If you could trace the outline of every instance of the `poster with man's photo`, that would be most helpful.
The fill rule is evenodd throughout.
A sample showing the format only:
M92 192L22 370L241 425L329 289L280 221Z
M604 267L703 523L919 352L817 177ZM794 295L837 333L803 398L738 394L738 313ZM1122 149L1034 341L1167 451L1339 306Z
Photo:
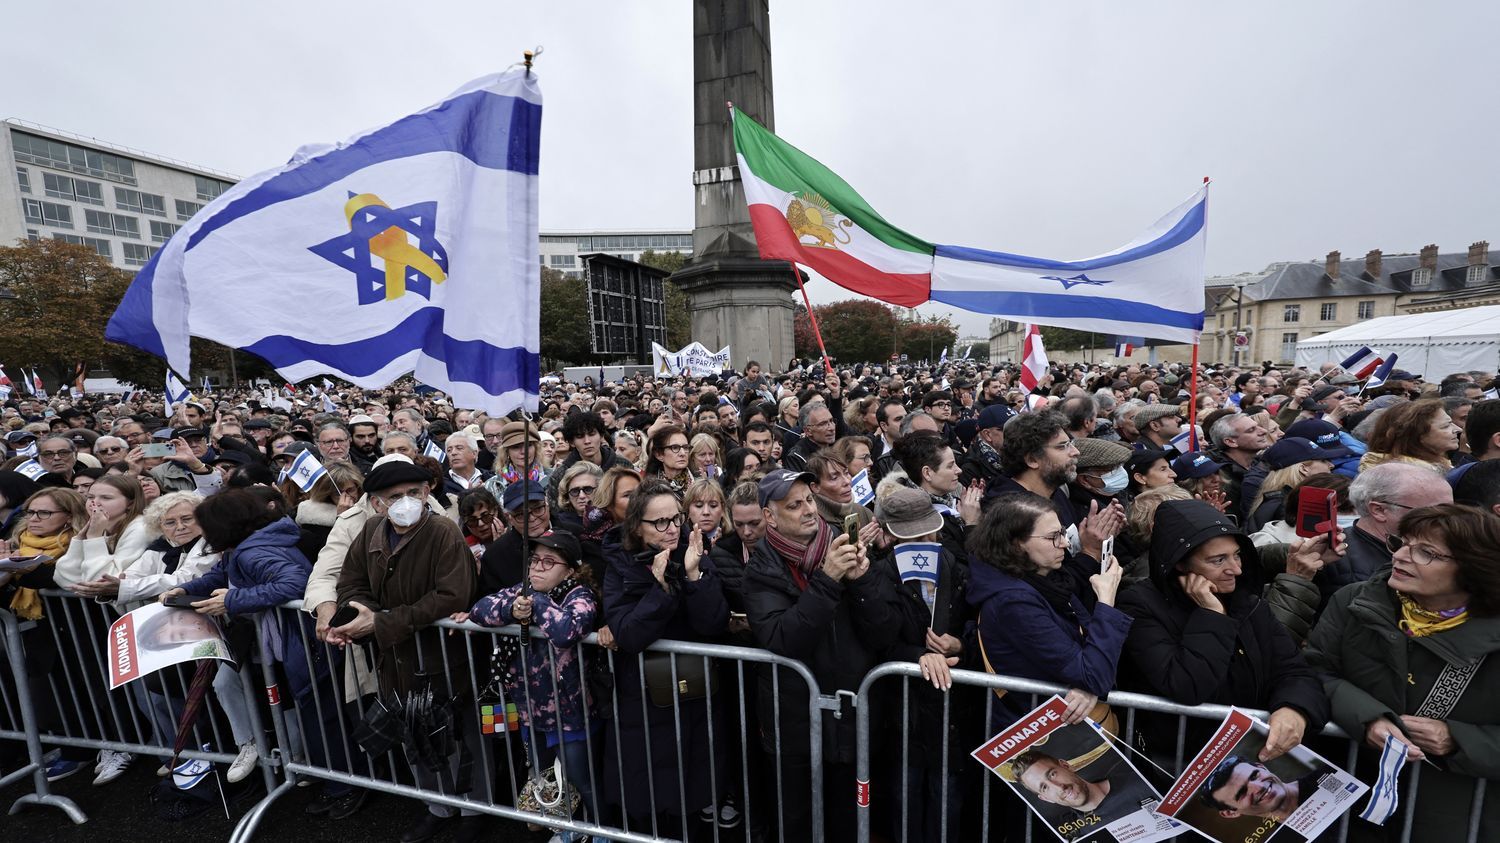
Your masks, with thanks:
M1282 756L1263 763L1258 759L1268 733L1268 724L1236 709L1230 713L1203 749L1190 761L1157 810L1171 816L1213 840L1238 843L1262 843L1273 839L1280 843L1293 843L1313 839L1353 807L1369 787L1301 744Z
M1171 820L1152 811L1162 796L1115 747L1103 731L1090 721L1068 726L1062 721L1067 704L1056 695L976 749L971 755L1004 781L1060 840L1096 843L1149 843L1174 837L1186 830Z
M109 670L110 690L120 687L131 681L173 665L205 659L218 659L233 662L229 647L223 638L220 628L213 618L185 608L175 608L152 602L125 614L111 625L106 644L110 659Z

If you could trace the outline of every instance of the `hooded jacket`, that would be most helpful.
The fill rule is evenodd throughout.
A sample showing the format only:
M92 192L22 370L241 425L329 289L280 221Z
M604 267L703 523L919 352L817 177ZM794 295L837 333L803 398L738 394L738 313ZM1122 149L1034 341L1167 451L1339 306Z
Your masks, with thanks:
M1329 702L1313 670L1307 665L1291 635L1260 598L1261 567L1252 541L1230 520L1203 501L1167 501L1157 510L1151 542L1151 580L1128 587L1121 595L1120 607L1136 619L1126 644L1131 679L1145 690L1187 705L1213 703L1274 710L1290 706L1306 718L1307 734L1315 734L1328 720ZM1199 607L1181 588L1179 566L1201 545L1222 535L1234 538L1240 546L1242 572L1232 593L1221 598L1224 614Z

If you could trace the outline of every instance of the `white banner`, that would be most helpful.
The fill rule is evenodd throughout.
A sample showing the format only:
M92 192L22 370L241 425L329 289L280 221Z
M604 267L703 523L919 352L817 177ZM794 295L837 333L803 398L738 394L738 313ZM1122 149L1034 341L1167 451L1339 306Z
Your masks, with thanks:
M725 369L730 367L730 346L726 346L717 352L712 352L700 343L695 341L679 351L673 352L656 343L652 342L653 372L656 376L676 376L685 374L694 377L702 377L718 374Z

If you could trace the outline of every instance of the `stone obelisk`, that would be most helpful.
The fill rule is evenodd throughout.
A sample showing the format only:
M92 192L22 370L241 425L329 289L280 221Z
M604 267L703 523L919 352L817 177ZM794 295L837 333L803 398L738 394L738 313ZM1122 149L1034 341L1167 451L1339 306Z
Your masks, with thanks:
M788 262L760 260L737 167L727 101L774 131L768 0L694 0L694 152L695 224L692 261L671 277L688 296L693 338L713 350L729 344L736 369L752 358L770 370L780 370L794 356L793 299L796 284Z

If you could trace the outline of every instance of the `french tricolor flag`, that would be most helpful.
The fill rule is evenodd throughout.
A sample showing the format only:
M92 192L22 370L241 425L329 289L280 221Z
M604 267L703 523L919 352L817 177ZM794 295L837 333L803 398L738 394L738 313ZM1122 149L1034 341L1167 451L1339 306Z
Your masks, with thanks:
M1115 356L1121 358L1130 356L1134 350L1140 347L1144 344L1144 338L1140 337L1135 337L1117 336L1115 346Z
M1385 362L1385 353L1367 346L1363 346L1340 364L1341 368L1356 379L1366 378Z
M1364 384L1362 390L1366 390L1378 388L1385 384L1394 368L1398 355L1392 354L1389 359L1379 366Z

